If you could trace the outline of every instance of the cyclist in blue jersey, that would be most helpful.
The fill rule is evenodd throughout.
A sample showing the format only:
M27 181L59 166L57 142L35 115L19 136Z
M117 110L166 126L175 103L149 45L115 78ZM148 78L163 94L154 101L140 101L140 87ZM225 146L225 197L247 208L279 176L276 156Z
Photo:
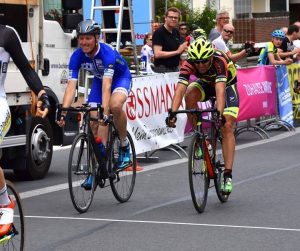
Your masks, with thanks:
M118 168L124 168L128 166L130 159L130 151L129 142L127 138L127 118L125 113L122 108L128 96L131 86L131 75L127 63L119 53L112 47L105 43L99 42L100 38L100 25L91 20L86 20L79 23L77 29L77 37L80 48L74 51L70 59L69 66L69 78L63 100L63 107L67 108L71 106L75 95L79 71L81 68L93 74L94 76L88 101L93 107L97 103L101 103L104 110L104 118L99 122L91 122L92 129L95 136L101 136L103 143L107 141L107 130L106 123L109 113L114 114L114 122L119 134L120 140L120 149L118 163ZM62 113L61 119L57 122L60 127L65 125L64 117L67 113ZM92 112L91 116L97 116L96 112Z
M287 58L283 61L278 54L277 49L278 48L280 47L285 36L284 32L280 30L274 30L272 33L272 40L261 50L258 62L259 65L288 65L293 63L293 59Z

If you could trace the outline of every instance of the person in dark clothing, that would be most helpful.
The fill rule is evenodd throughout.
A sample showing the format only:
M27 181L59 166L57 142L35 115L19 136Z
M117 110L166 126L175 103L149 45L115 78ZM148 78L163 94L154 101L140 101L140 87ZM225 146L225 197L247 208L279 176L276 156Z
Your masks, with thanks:
M183 52L187 50L188 46L188 42L184 42L180 45L180 34L177 28L179 16L180 16L180 12L176 7L171 7L166 11L165 16L165 23L158 29L154 32L153 37L154 64L154 71L159 73L179 71L179 68L178 68L180 60L180 56Z
M44 118L47 115L50 108L50 103L41 81L37 74L29 63L22 49L19 36L18 35L14 28L4 25L0 25L0 144L2 143L3 139L8 132L10 127L12 118L5 91L4 85L8 69L8 65L11 58L22 74L29 87L38 97L37 110L36 115ZM4 173L0 166L0 214L1 218L0 229L0 241L12 231L14 214L15 200L9 196L8 196Z
M116 28L115 14L115 10L105 10L104 12L103 10L104 27L107 28ZM122 33L121 36L121 48L128 46L131 46L132 41L130 33ZM130 30L131 29L130 24L129 13L128 9L123 12L123 16L122 29L126 30ZM114 46L115 48L116 44L117 38L117 33L106 33L106 40L105 42ZM102 5L105 6L112 6L116 5L117 0L102 0ZM126 0L124 2L124 7L128 7L128 1ZM120 3L120 0L118 0L118 3Z

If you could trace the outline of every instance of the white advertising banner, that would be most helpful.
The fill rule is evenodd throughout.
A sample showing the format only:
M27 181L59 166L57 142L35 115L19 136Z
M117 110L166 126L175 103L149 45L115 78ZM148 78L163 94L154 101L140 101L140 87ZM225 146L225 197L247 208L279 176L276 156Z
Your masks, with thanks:
M172 144L181 143L184 139L184 131L187 118L185 114L181 114L177 115L176 128L168 128L165 123L165 120L168 115L168 110L171 106L171 104L176 88L178 77L178 73L171 73L167 74L158 74L133 78L133 83L131 91L127 100L125 109L128 120L128 129L134 141L136 152L137 154L162 148ZM179 109L184 109L184 104L183 102Z

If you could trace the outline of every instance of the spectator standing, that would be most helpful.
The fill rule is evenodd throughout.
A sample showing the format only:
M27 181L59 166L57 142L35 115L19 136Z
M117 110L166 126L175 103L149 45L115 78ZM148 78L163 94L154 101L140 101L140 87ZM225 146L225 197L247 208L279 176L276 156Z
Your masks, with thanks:
M105 10L104 12L103 10L104 27L107 28L116 28L115 14L115 10ZM131 33L122 33L121 36L121 41L120 48L123 48L127 46L131 47L132 45ZM129 12L130 11L126 10L123 12L123 16L122 29L127 30L131 30L130 23ZM105 34L106 38L105 42L112 45L114 47L116 47L117 35L117 33L107 33ZM105 6L115 6L116 4L116 0L102 0L102 5ZM124 7L128 7L128 0L124 0ZM120 0L118 0L119 5L120 4Z
M272 35L272 40L269 42L267 44L261 51L258 61L259 65L288 65L292 63L294 62L291 58L287 58L283 61L278 54L278 53L277 49L281 46L282 42L285 37L285 33L280 30L274 30L271 35Z
M293 43L296 48L300 48L300 33L298 39L293 41ZM300 22L298 21L294 23L294 25L298 26L300 30Z
M288 30L286 36L283 40L282 44L281 45L278 49L278 53L281 58L285 58L289 57L290 58L294 60L292 61L298 61L297 55L298 57L300 50L300 48L295 48L293 42L299 38L299 28L297 25L293 24L288 27ZM294 83L294 92L298 93L299 95L300 91L300 74L298 74L298 78Z
M227 11L221 10L223 11L218 12L216 16L216 24L215 28L211 29L211 30L208 37L209 40L212 41L219 37L220 36L223 29L223 26L226 24L228 24L230 19L229 14Z
M148 72L146 73L151 73L153 72L151 66L151 65L153 61L154 56L152 46L152 33L147 33L144 39L144 45L141 49L141 61L145 64L142 70Z
M297 40L299 37L299 27L296 25L290 25L288 28L285 38L283 40L281 45L278 49L278 53L281 58L284 58L289 57L293 59L294 55L295 57L297 56L296 54L300 52L300 48L295 48L293 44L293 41Z
M254 50L254 43L252 42L246 42L244 46L244 49L239 52L234 54L229 50L228 43L233 37L235 30L234 26L230 24L223 25L223 29L220 36L212 42L215 48L222 51L234 62L235 62L242 58L251 54Z
M153 71L161 73L179 71L178 65L179 67L180 56L188 47L188 42L183 42L185 43L180 44L180 34L177 28L180 12L177 8L171 7L166 11L165 16L165 23L159 28L154 32L153 37L154 64L155 66Z
M155 30L156 31L160 26L160 23L156 22L152 22L151 25L152 32L153 34Z
M179 26L180 40L180 44L181 44L186 41L187 33L188 31L186 23L181 23Z

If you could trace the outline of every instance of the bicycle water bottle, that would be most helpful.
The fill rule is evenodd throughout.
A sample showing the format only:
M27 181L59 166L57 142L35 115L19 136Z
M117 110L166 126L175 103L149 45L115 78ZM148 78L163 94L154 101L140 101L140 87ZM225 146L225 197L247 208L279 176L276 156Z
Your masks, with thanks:
M102 139L100 137L96 137L95 139L96 143L97 144L100 151L102 157L105 157L106 155L106 150L104 144L102 143Z

